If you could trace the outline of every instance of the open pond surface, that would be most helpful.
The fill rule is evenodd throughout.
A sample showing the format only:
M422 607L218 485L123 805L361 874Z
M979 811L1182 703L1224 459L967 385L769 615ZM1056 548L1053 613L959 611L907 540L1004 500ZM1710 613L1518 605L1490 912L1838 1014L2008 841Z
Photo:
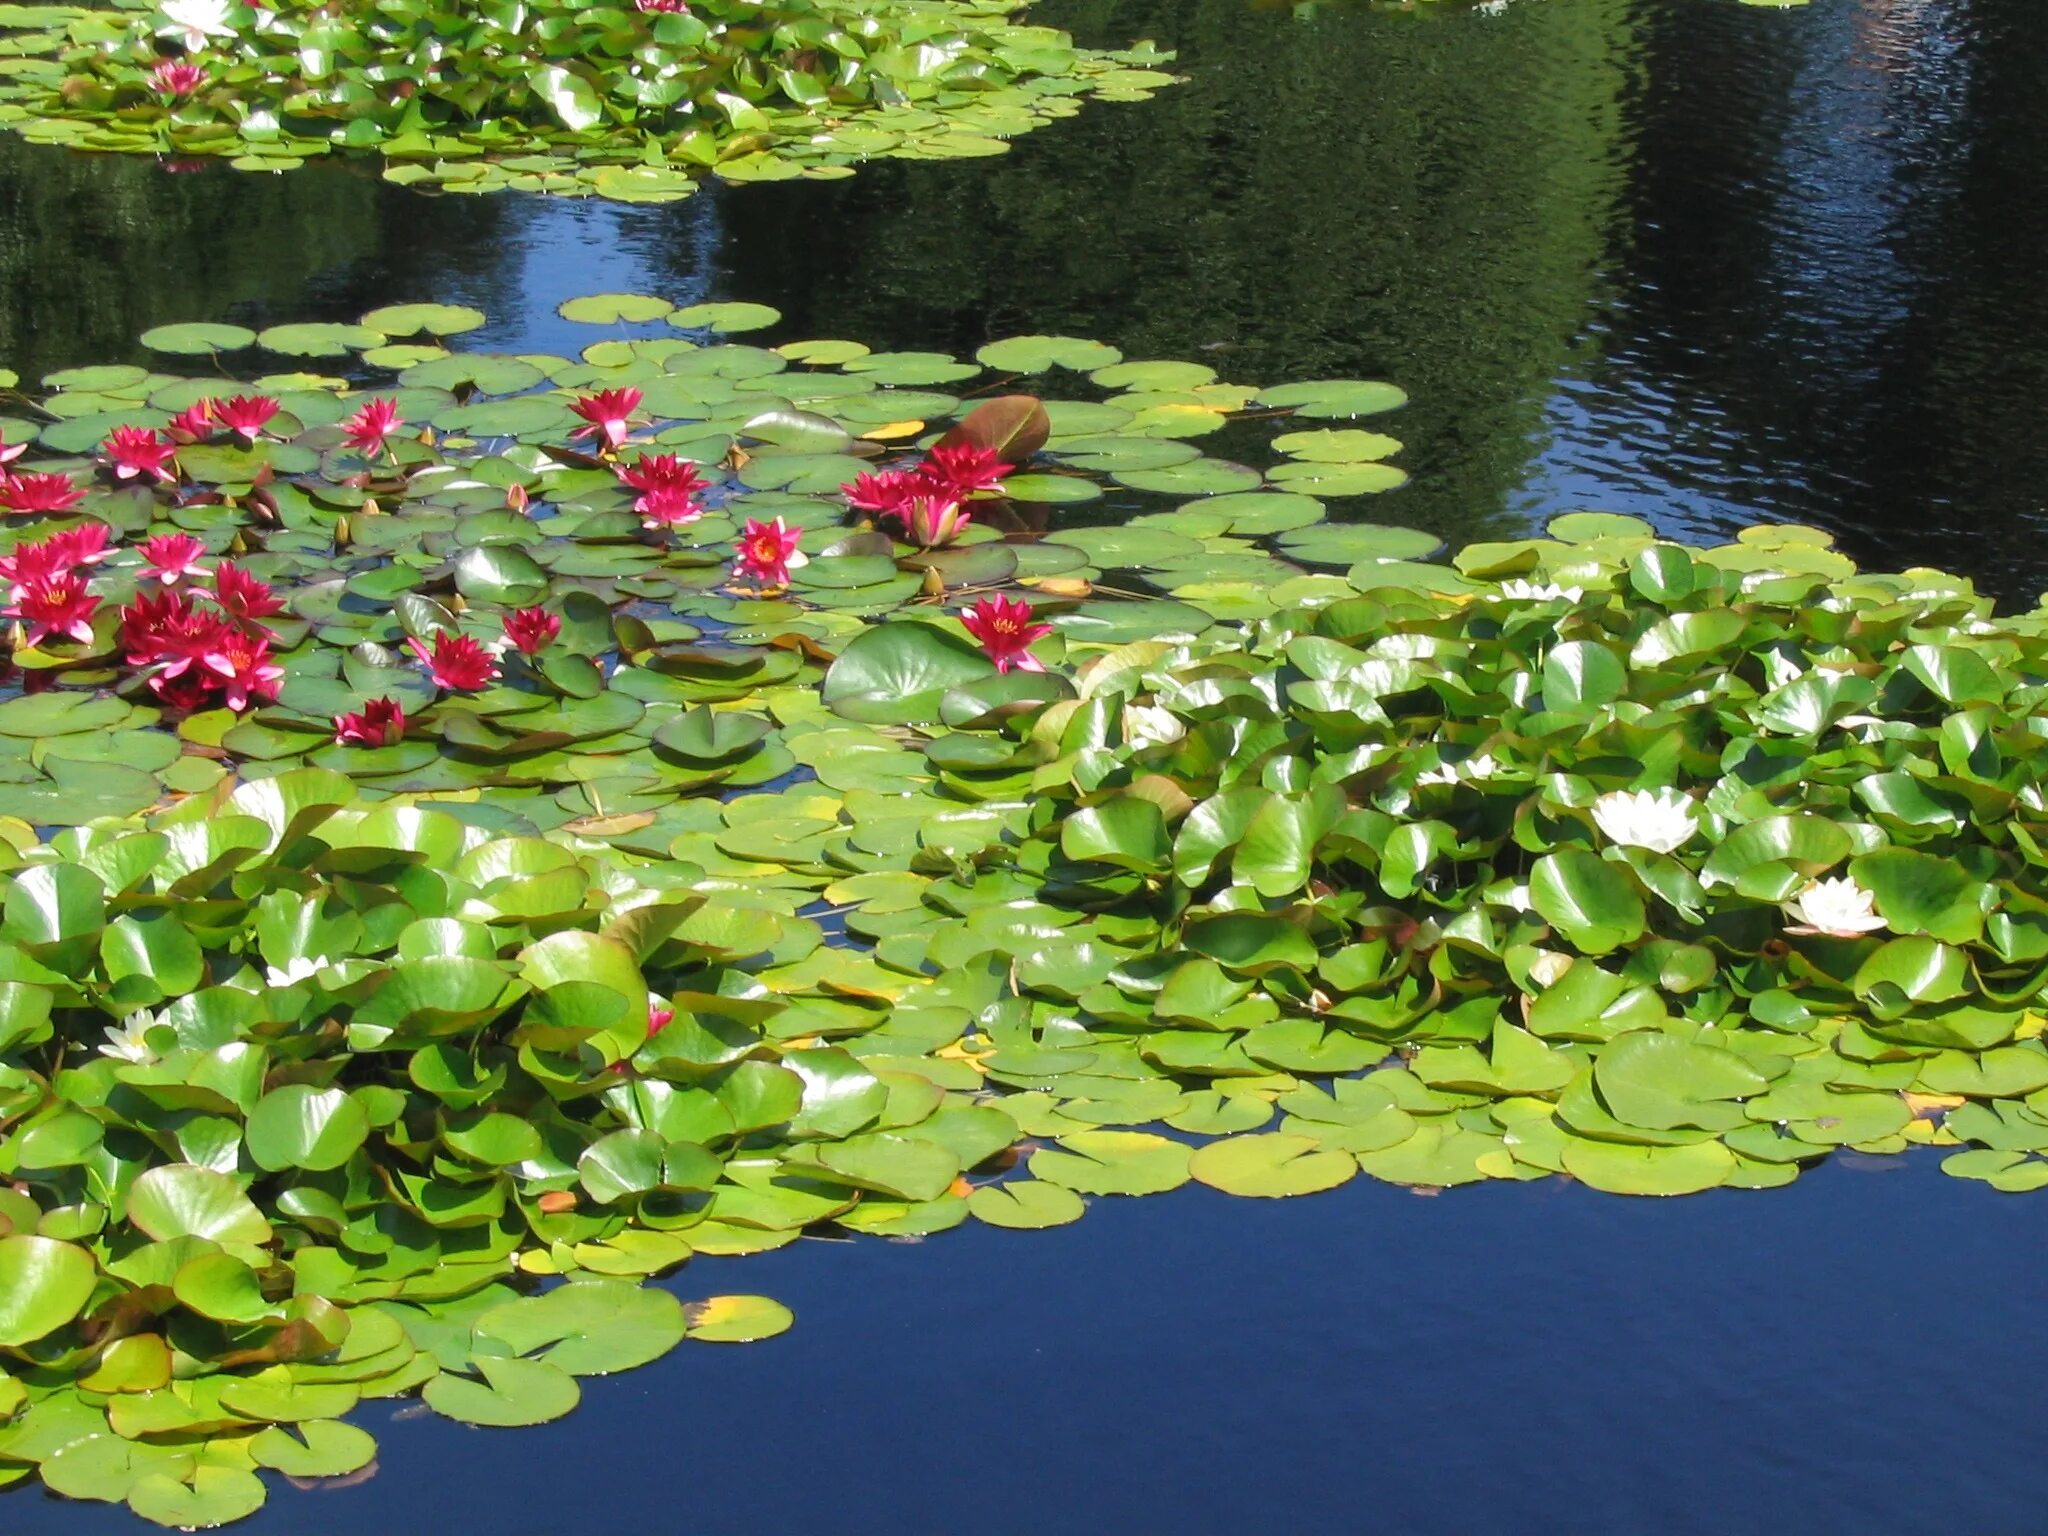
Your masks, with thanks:
M1244 6L1243 0L1065 1L1042 14L1093 43L1153 34L1192 78L1149 104L1098 107L989 161L874 165L846 183L715 189L668 208L418 196L339 167L274 178L69 158L0 138L0 360L24 373L128 358L140 330L173 320L342 318L400 299L475 303L495 318L476 344L556 350L581 344L553 305L601 287L776 304L790 334L959 351L1023 330L1098 336L1134 356L1215 358L1232 378L1389 377L1414 396L1399 419L1412 485L1349 512L1466 539L1513 536L1568 507L1637 512L1679 537L1716 537L1751 521L1814 522L1871 565L1941 564L2016 602L2048 587L2039 405L2048 364L2048 304L2039 285L2048 25L2034 0L1828 0L1788 13L1708 0L1518 0L1498 15ZM512 1533L814 1525L837 1531L1696 1531L2040 1530L2048 1476L2026 1435L2047 1354L2030 1325L2041 1207L1940 1176L1930 1155L1867 1171L1848 1158L1778 1192L1630 1202L1548 1184L1454 1190L1431 1200L1362 1180L1317 1200L1229 1203L1206 1191L1105 1202L1072 1229L797 1248L683 1272L787 1301L800 1326L748 1351L693 1350L591 1391L563 1423L496 1436L429 1419L382 1434L381 1474L356 1490L279 1500L252 1529L405 1533L482 1520ZM131 1516L24 1494L0 1504L11 1531L135 1530Z

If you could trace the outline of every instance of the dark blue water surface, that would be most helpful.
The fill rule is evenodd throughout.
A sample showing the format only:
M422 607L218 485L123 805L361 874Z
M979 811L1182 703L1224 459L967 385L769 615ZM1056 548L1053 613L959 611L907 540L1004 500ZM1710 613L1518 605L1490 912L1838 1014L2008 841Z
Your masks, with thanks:
M591 334L553 317L561 298L608 287L771 302L787 313L785 333L964 351L1022 330L1096 335L1135 356L1196 357L1245 382L1337 375L1392 377L1415 397L1395 419L1414 484L1337 510L1468 538L1510 536L1573 506L1633 511L1700 538L1762 520L1818 523L1871 563L1945 565L2016 601L2048 588L2048 168L2048 11L2039 0L1827 0L1786 12L1715 0L1516 0L1499 14L1202 0L1048 0L1039 13L1097 42L1156 36L1193 77L1147 105L1095 106L991 161L875 165L848 182L717 189L670 208L420 197L343 166L266 179L70 157L0 137L0 361L25 373L134 356L137 333L166 320L340 318L404 298L475 302L495 317L488 344L573 350ZM795 1331L755 1347L687 1345L653 1368L587 1386L583 1409L552 1427L493 1433L376 1409L380 1475L348 1491L277 1495L253 1529L297 1533L953 1533L1501 1533L2031 1536L2048 1530L2048 1463L2039 1438L2048 1352L2038 1314L2048 1203L1943 1178L1932 1159L1841 1159L1783 1191L1659 1201L1614 1199L1552 1181L1418 1195L1370 1182L1272 1205L1197 1190L1096 1204L1076 1227L1029 1235L971 1227L921 1243L809 1243L747 1260L697 1260L672 1282L682 1295L761 1291L796 1308ZM0 1528L65 1536L138 1529L126 1514L25 1493L0 1499Z

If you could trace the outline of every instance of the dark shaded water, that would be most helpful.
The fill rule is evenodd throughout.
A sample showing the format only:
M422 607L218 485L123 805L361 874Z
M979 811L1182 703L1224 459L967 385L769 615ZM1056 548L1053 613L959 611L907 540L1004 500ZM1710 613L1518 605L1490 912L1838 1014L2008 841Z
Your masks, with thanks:
M340 318L398 298L472 301L498 317L490 342L562 350L588 338L552 316L560 298L605 287L774 302L795 334L964 350L1022 329L1098 335L1135 356L1201 356L1235 378L1390 376L1416 397L1398 421L1415 483L1352 514L1495 538L1573 506L1636 511L1691 536L1770 519L1822 524L1870 562L1944 564L2020 602L2048 587L2048 292L2039 275L2048 218L2048 18L2037 0L1826 0L1786 13L1715 0L1518 0L1498 16L1246 7L1242 0L1053 0L1043 14L1102 41L1156 35L1195 78L1147 105L1096 107L992 162L875 165L850 182L729 189L664 210L416 196L332 167L272 180L65 158L0 137L0 361L25 373L131 356L138 331L172 319ZM1421 1198L1362 1181L1329 1196L1268 1206L1194 1192L1100 1206L1075 1228L1035 1235L969 1229L922 1244L817 1245L686 1270L679 1289L766 1291L796 1306L796 1332L745 1350L690 1345L656 1368L590 1387L583 1410L555 1427L491 1435L431 1420L381 1428L383 1475L351 1492L277 1497L259 1529L406 1535L484 1522L499 1532L1005 1532L1844 1533L1925 1527L1988 1536L2048 1531L2048 1470L2032 1434L2048 1359L2032 1306L2047 1206L1961 1184L1915 1162L1832 1167L1783 1192L1646 1203L1523 1184ZM9 1531L134 1530L126 1515L21 1495L0 1502Z

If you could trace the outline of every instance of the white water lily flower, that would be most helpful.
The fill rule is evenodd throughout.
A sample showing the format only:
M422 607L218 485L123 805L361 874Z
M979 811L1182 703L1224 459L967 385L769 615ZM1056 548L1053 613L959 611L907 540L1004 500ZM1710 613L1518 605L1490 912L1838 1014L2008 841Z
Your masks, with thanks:
M292 957L284 967L270 966L265 977L270 987L286 987L311 978L318 971L332 965L333 961L324 956L304 957Z
M209 37L232 38L237 34L227 20L231 7L230 0L165 0L158 9L170 26L162 30L180 32L187 49L196 52L205 47Z
M1689 841L1699 827L1691 799L1677 790L1666 787L1653 791L1617 791L1601 795L1591 809L1597 828L1614 844L1642 848L1661 854L1672 853Z
M1516 578L1501 583L1498 595L1503 599L1529 602L1560 600L1577 603L1584 595L1584 589L1579 587L1567 587L1556 584L1534 584L1524 579Z
M1169 710L1156 706L1126 705L1122 713L1122 726L1126 744L1135 749L1178 741L1186 735L1186 725Z
M1809 881L1782 909L1796 924L1788 932L1839 937L1855 937L1886 927L1885 920L1875 911L1873 895L1848 876Z
M141 1010L127 1016L121 1023L106 1030L104 1042L98 1048L100 1053L116 1059L139 1064L148 1064L156 1061L156 1053L146 1040L146 1032L158 1022L148 1010Z

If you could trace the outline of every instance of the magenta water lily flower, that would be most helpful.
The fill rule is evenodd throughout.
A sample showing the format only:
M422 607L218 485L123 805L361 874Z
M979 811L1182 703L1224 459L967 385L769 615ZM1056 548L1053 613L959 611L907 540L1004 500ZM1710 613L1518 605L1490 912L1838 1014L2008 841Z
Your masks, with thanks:
M405 424L394 399L376 398L367 401L342 424L347 444L367 457L384 451L390 436Z
M1043 665L1028 649L1033 642L1051 633L1051 624L1031 622L1032 610L1026 600L994 596L982 598L961 616L963 625L980 644L1000 674L1013 669L1036 672L1043 671Z
M17 475L0 475L0 509L19 514L54 514L70 511L84 499L85 489L75 484L68 475L56 473L28 473Z
M210 401L213 419L252 444L280 409L280 402L271 396L236 396L228 399Z
M88 593L83 578L68 573L38 580L16 590L14 602L0 613L20 621L24 630L23 644L30 648L39 647L53 635L82 643L90 643L94 637L92 622L100 599Z
M167 59L158 63L148 77L151 88L160 95L172 99L182 99L190 96L204 86L208 79L207 71L201 66L188 60L178 59Z
M87 522L35 542L21 544L5 555L0 555L0 577L5 577L18 592L23 589L101 562L111 553L106 524Z
M917 475L907 471L890 470L877 473L863 473L840 488L849 507L878 517L898 515L910 498L921 490L924 484Z
M204 666L217 679L228 708L237 713L246 712L257 700L270 701L276 698L284 670L271 659L268 636L252 636L240 630L227 630L227 636L217 649L208 652L203 659Z
M682 0L636 0L636 8L643 13L678 14L689 14L688 5Z
M587 437L600 438L607 449L616 450L624 444L628 435L630 418L642 401L642 392L635 387L599 391L594 394L579 397L571 402L570 409L587 424L571 432L572 440Z
M504 616L503 627L507 641L522 654L536 655L545 650L559 634L562 626L561 618L537 606L512 611Z
M206 552L204 543L193 535L180 532L158 535L144 541L139 549L146 564L144 576L155 580L167 587L173 586L182 578L193 578L207 574L197 563Z
M118 427L113 430L101 445L101 450L118 481L124 481L144 476L163 482L175 479L173 471L178 444L151 429L136 427Z
M403 737L407 718L399 701L389 696L367 701L361 711L334 716L334 744L373 747L384 747L397 744Z
M438 688L455 692L476 692L500 676L500 668L491 653L472 637L437 629L431 650L418 636L409 638L407 644L427 667L431 679Z
M697 520L704 511L696 495L710 483L698 476L695 463L672 454L650 454L642 452L631 465L616 465L614 472L621 483L639 492L633 509L641 514L643 525L651 529L677 527Z
M270 586L254 577L239 565L223 561L214 574L214 597L224 611L246 628L284 610L284 601L275 596Z
M930 450L919 472L928 482L946 487L958 497L964 498L977 492L1000 489L1000 480L1014 472L1015 466L1004 462L993 449L964 443L951 446L939 445Z
M798 549L800 530L786 526L779 516L771 521L748 520L737 542L736 575L767 588L779 588L788 586L790 568L807 563L807 558Z

